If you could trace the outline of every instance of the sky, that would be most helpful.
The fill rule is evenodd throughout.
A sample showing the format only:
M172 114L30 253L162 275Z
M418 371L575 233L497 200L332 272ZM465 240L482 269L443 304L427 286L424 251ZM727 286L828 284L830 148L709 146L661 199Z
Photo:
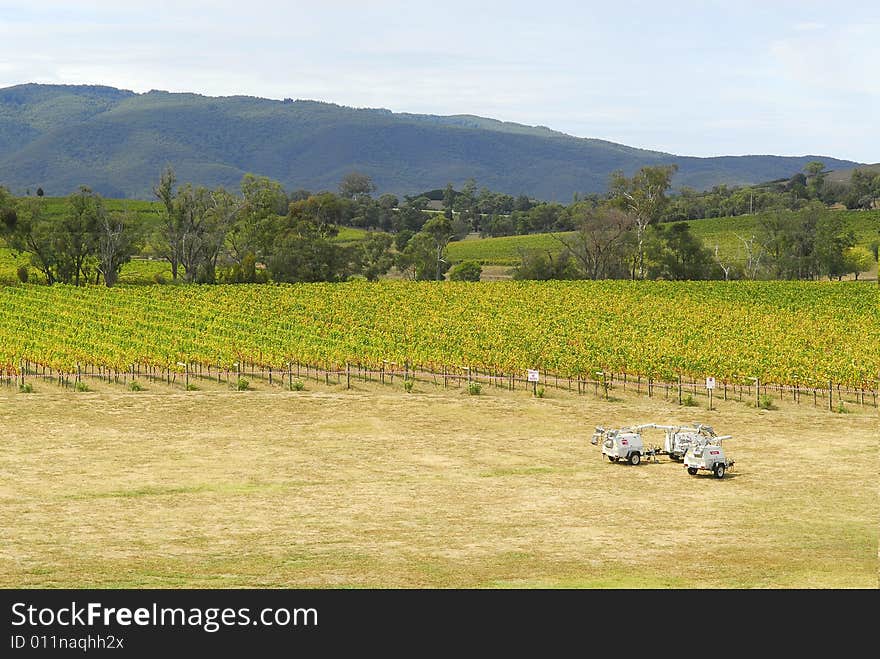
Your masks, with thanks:
M248 0L94 0L90 2L47 0L0 0L0 87L30 82L62 84L103 84L139 92L153 89L194 92L212 96L240 95L321 100L357 107L383 107L397 112L480 115L682 155L706 156L758 154L831 156L863 162L880 163L880 4L877 0L645 1L509 1L327 0L313 2Z

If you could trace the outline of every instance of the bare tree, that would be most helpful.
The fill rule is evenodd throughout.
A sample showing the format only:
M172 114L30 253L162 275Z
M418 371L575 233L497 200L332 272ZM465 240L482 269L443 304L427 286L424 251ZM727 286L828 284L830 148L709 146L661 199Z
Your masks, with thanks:
M766 252L765 248L757 239L753 234L748 240L738 234L733 234L742 242L745 255L745 267L744 274L747 279L755 279L760 268L762 259Z
M719 247L716 243L714 250L714 258L716 262L724 274L724 280L729 282L729 275L731 267L731 264L725 265L722 261L719 254Z

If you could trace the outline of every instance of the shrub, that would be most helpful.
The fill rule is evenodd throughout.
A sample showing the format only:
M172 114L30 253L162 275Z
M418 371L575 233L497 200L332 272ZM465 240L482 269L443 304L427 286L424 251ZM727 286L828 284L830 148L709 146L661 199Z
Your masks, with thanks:
M166 280L162 273L158 272L154 274L152 279L155 284L162 285L166 284Z
M30 383L27 383L20 385L19 390L20 393L33 393L34 391L33 387Z
M758 407L761 409L772 410L777 409L773 402L773 398L768 394L762 394L759 398L759 402Z
M698 403L690 393L683 400L682 405L688 407L693 407L698 406Z
M455 281L469 281L476 282L480 281L482 271L482 267L478 261L468 260L455 265L451 270L449 276L450 280Z
M537 387L534 392L534 395L539 398L543 398L545 394L545 388L543 387Z
M290 386L291 390L297 391L301 391L305 389L304 383L300 380L296 380L292 382Z
M144 387L140 385L137 381L133 381L129 383L128 388L131 391L135 392L139 392L144 390Z
M249 381L245 378L239 377L236 384L236 389L239 391L245 391L249 389L250 385Z
M78 392L86 392L90 391L90 390L86 383L80 380L81 381L76 381L74 386L74 390Z
M481 395L482 388L480 384L476 382L470 382L467 387L467 391L469 395Z
M191 383L186 385L185 389L188 391L197 391L200 389L194 384Z
M414 385L414 380L405 380L403 384L404 389L407 393L411 393L413 389Z
M17 269L17 277L21 283L27 283L29 279L29 268L25 265L20 265Z

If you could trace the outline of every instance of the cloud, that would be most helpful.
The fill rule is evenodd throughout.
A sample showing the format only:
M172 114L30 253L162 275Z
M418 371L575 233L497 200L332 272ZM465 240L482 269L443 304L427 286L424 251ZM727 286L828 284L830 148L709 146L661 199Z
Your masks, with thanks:
M812 34L781 39L771 43L769 53L777 72L787 80L800 86L802 92L821 95L826 94L847 93L877 98L880 92L875 80L877 63L880 59L880 23L845 26L824 32L820 40Z

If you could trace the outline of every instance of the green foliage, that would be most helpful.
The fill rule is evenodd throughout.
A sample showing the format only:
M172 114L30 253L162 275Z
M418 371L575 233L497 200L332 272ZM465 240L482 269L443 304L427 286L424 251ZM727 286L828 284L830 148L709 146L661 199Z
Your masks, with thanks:
M289 388L294 391L303 391L305 388L303 381L299 380L293 380Z
M415 384L414 380L408 379L406 379L403 384L403 388L407 393L411 393L413 391L414 385Z
M545 394L545 388L542 386L535 388L533 393L535 397L540 398L544 398Z
M712 265L712 255L699 239L691 233L687 224L683 222L672 224L658 225L649 229L646 237L645 254L646 268L649 279L684 280L702 280L710 277Z
M18 266L16 270L16 274L18 279L21 283L27 283L29 279L29 269L27 265L22 264Z
M517 280L552 280L575 279L579 277L576 267L567 251L555 254L549 251L545 252L536 250L523 253L521 263L513 269L513 278Z
M250 382L246 379L242 377L239 377L236 382L235 387L237 391L244 391L249 390L250 386Z
M843 270L849 273L853 273L857 280L860 274L869 270L874 260L874 256L870 250L862 246L853 246L844 250L843 255Z
M468 383L467 388L467 393L470 395L480 395L482 391L482 386L478 383L473 381Z
M407 278L420 281L441 279L449 267L447 260L443 258L443 250L439 249L434 236L424 231L416 234L408 242L402 253L398 255L397 267Z
M86 392L91 391L87 385L84 381L81 380L74 383L74 390L77 392Z
M369 281L376 281L381 276L387 274L394 264L394 257L391 252L393 238L390 234L375 232L369 234L367 238L358 245L357 250L358 270Z
M139 392L144 390L144 387L138 383L139 382L133 380L129 383L128 388L130 391L135 392Z
M29 383L25 383L19 386L19 392L22 393L29 394L34 392L33 386Z
M774 399L768 394L760 394L758 404L759 409L772 410L778 409L777 408L774 403Z
M188 391L198 391L200 387L192 383L190 383L186 385L185 390Z
M449 279L453 281L468 281L479 282L482 274L482 266L476 261L464 261L453 266L449 274Z
M682 405L686 407L695 407L699 405L699 404L695 399L692 394L689 394L682 399Z

